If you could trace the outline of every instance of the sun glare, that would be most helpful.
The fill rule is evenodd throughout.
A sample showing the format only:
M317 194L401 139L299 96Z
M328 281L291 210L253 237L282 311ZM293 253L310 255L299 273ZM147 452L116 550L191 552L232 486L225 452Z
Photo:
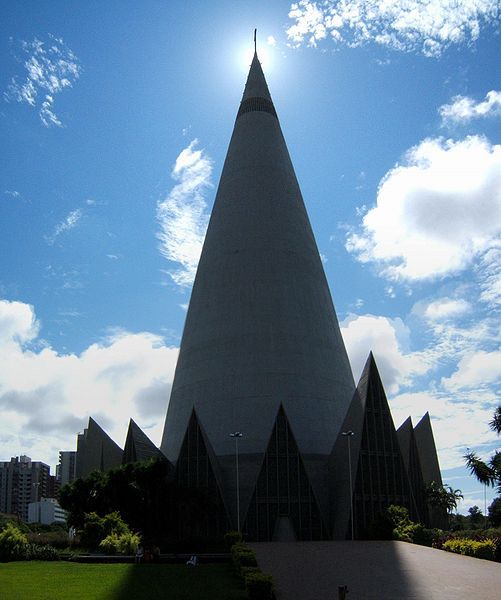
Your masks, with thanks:
M269 73L272 67L271 53L265 42L258 44L257 50L258 57L263 69L268 73ZM248 72L254 54L254 50L253 46L248 46L239 52L239 61L240 69L245 72Z

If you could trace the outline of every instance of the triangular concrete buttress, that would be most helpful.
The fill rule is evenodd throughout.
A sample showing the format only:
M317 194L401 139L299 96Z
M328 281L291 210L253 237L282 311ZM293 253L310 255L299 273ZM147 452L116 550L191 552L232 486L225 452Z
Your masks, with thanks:
M153 443L135 422L133 419L130 419L126 440L123 453L122 464L131 463L141 461L146 461L152 459L165 459L165 457L162 453Z
M250 503L243 511L245 518L243 531L248 539L254 541L271 541L279 537L284 541L293 539L308 540L320 540L329 538L327 525L323 518L321 508L308 475L291 426L284 408L280 405L266 451L263 456L256 484Z
M420 521L428 527L430 524L428 509L426 498L425 485L417 446L415 438L413 425L410 417L407 418L397 430L397 436L405 466L408 474Z
M92 471L96 470L104 472L121 465L123 451L97 423L92 417L89 417L88 426L83 433L78 435L77 440L76 473L77 477L87 477Z
M366 536L374 520L390 503L407 507L412 519L418 519L418 513L410 482L401 452L397 436L384 390L372 352L368 358L359 383L341 430L343 432L353 431L354 435L350 437L352 473L354 537ZM350 518L351 513L348 462L348 436L340 435L334 448L331 461L333 510L333 539L344 539L351 535Z
M435 481L438 485L443 485L436 447L430 417L427 411L414 429L414 436L422 474L425 486ZM428 511L430 523L432 527L446 528L448 523L447 515L445 511L435 506L428 505Z
M408 472L409 471L410 463L411 446L413 439L413 426L412 422L411 417L408 417L400 426L397 430L397 435L399 442L405 466Z
M175 476L179 485L198 489L204 492L211 506L206 516L203 531L197 531L195 536L219 538L230 528L229 511L222 493L222 486L221 475L215 455L208 439L197 417L196 411L193 409L183 440L180 454L176 467ZM189 522L181 525L188 531L192 526ZM200 522L195 526L200 528Z
M414 428L414 434L419 455L422 470L425 483L430 483L434 481L442 486L442 479L431 422L428 411Z

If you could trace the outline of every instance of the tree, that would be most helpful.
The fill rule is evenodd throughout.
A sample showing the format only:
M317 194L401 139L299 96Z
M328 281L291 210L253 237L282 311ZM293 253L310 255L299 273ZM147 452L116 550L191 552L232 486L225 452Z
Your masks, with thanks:
M81 478L77 479L73 482L62 487L60 491L59 502L62 508L68 512L67 522L69 526L73 526L78 529L82 528L84 524L86 514L94 512L100 515L103 515L113 511L108 507L103 491L106 481L106 475L100 472L95 471L85 478Z
M118 536L131 533L129 527L122 519L119 513L115 511L106 515L102 518L94 512L86 514L82 530L81 539L83 546L92 549L97 548L101 541L106 537L112 534Z
M501 494L501 451L496 450L492 456L486 461L481 460L476 453L468 450L464 457L467 466L471 474L475 476L479 482L487 486L497 486L498 493ZM501 406L497 406L492 419L489 423L489 427L499 436L501 433Z
M472 529L480 528L482 525L484 520L484 516L478 506L474 505L468 509L470 525Z
M104 473L95 472L85 479L80 479L62 488L60 494L60 504L68 513L68 523L81 531L90 513L95 513L97 520L117 510L133 532L140 532L144 543L157 543L161 540L196 537L198 529L209 516L214 508L208 497L200 490L179 485L172 475L169 463L164 460L128 464Z
M499 435L501 434L501 406L498 406L495 410L492 420L489 423L490 428L494 431Z
M13 523L8 522L4 528L0 531L0 562L6 562L10 560L19 560L24 558L26 554L26 549L28 544L28 540L25 534L20 531Z
M488 508L488 514L491 524L495 527L501 526L501 497L499 497L494 499Z
M426 497L430 505L445 510L450 515L457 509L457 505L460 500L464 498L464 497L460 489L453 490L452 486L442 485L434 481L427 485L425 491Z

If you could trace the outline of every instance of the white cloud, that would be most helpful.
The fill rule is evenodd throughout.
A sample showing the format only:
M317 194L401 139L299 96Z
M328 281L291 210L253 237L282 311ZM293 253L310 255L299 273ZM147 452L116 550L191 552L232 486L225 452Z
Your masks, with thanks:
M408 151L403 165L397 164L382 180L378 189L377 204L363 217L361 229L348 234L346 247L362 262L376 262L385 276L394 280L420 280L441 277L457 273L470 266L474 260L484 260L494 248L498 247L501 230L501 145L492 145L483 137L471 136L457 142L441 138L425 140ZM494 268L485 294L492 293L496 286Z
M203 150L197 150L198 139L194 139L178 156L171 175L178 183L172 189L164 200L157 205L157 218L160 225L158 236L160 240L160 250L163 256L169 260L180 264L179 268L168 273L177 285L184 286L190 286L194 279L208 222L207 207L204 196L208 188L211 187L212 161Z
M496 306L500 303L501 295L501 243L497 243L480 257L480 261L476 266L476 270L478 274L480 289L480 294L479 299L492 307Z
M471 305L466 301L462 299L453 299L445 297L446 298L440 298L428 304L424 310L424 317L429 320L434 321L441 321L447 319L456 317L465 314L471 310Z
M273 47L275 47L277 44L277 42L274 36L270 35L267 38L267 44Z
M117 330L105 339L91 345L80 354L59 354L49 345L38 351L26 346L26 342L36 341L38 326L33 307L23 303L0 301L0 408L2 415L0 435L0 457L4 459L16 454L33 454L32 458L55 464L58 450L75 448L77 432L86 426L89 415L94 416L118 443L123 446L129 418L133 418L140 424L148 425L154 442L159 443L178 352L177 348L167 347L161 337L147 332L135 333Z
M343 43L351 47L358 46L371 42L397 50L409 52L419 52L427 56L438 56L449 46L453 44L469 43L479 38L481 27L485 24L497 24L499 5L498 0L470 0L464 3L453 0L354 0L325 0L321 2L302 0L290 6L289 17L294 23L286 32L292 45L298 46L304 43L313 47L329 36L335 43Z
M21 49L29 57L22 63L27 74L24 80L16 76L12 78L7 91L4 95L5 100L14 100L38 108L40 118L45 127L56 126L62 127L62 123L54 110L54 97L67 88L71 88L74 82L79 78L81 71L78 59L72 51L66 46L61 38L56 38L49 34L48 45L36 38L31 42L22 41Z
M492 411L494 406L493 399L480 397L475 401L464 399L457 401L449 395L439 391L428 391L424 392L411 392L398 395L390 399L390 408L397 428L410 415L415 426L424 413L428 411L430 415L441 468L447 469L465 465L463 457L467 447L477 448L484 444L492 444L495 440L495 435L489 430L487 423L492 417ZM491 403L481 402L486 399Z
M430 412L442 469L464 465L463 456L467 447L485 450L491 448L497 438L488 427L492 411L499 401L494 387L501 374L501 352L483 350L478 347L496 343L495 332L490 330L487 322L480 321L468 330L456 327L446 319L457 316L470 309L469 304L442 298L428 304L422 303L412 311L425 316L427 307L432 307L428 313L432 327L429 346L420 351L410 351L410 331L401 320L367 314L357 317L352 315L340 324L355 378L357 382L369 353L372 349L388 397L392 415L397 427L410 415L415 425L426 411ZM430 379L429 375L443 369L452 370L452 376L436 381ZM419 378L428 374L427 381ZM424 384L426 389L419 389Z
M47 127L54 125L61 127L62 123L53 110L54 98L50 95L46 95L45 99L42 103L39 114L43 124Z
M393 286L387 286L385 289L385 293L386 293L388 297L393 299L396 298L396 294L395 290Z
M455 372L448 378L442 378L442 384L445 389L452 391L457 391L462 389L475 388L477 391L497 382L501 381L501 351L494 351L490 352L481 350L476 352L468 354L461 359Z
M46 241L51 245L55 242L56 238L64 232L73 229L77 224L83 215L82 209L75 209L69 213L65 219L58 224L56 226L52 234L48 236L45 236Z
M0 344L20 344L34 339L38 335L39 325L34 314L33 307L27 304L15 301L10 302L5 300L0 300Z
M426 353L412 352L404 352L404 348L407 344L409 332L401 319L389 319L385 317L367 314L362 316L350 316L340 324L342 333L356 382L358 382L364 365L367 359L369 351L373 352L385 389L389 393L396 393L400 387L409 385L414 377L426 373L431 367L430 361L426 358Z
M21 197L21 195L19 191L13 190L6 190L5 189L4 194L12 198L16 199L20 199Z
M467 123L473 119L477 118L497 116L501 115L501 91L490 90L486 95L485 100L477 103L471 98L459 95L454 97L451 104L446 104L439 107L438 111L442 119L443 124Z

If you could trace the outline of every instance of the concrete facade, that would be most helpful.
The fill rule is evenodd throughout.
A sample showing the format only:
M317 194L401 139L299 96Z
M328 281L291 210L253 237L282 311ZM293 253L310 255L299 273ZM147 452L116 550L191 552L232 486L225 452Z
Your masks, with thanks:
M66 523L66 512L60 506L56 499L50 498L41 498L41 500L37 502L33 502L28 505L28 523L38 523L46 525L50 525L55 523L59 523L63 524Z
M58 479L60 486L70 483L75 480L76 476L76 451L59 451L59 465L57 466L57 470L56 475Z
M351 537L350 519L353 518L353 532L355 538L366 538L371 535L371 526L382 512L391 504L402 506L408 509L410 517L415 521L421 520L408 471L405 464L385 393L372 351L367 360L349 410L341 428L343 432L352 432L353 436L339 436L334 447L330 464L331 504L334 539L343 539ZM350 475L348 467L351 461L353 504L350 501ZM350 514L353 505L353 516Z
M122 464L132 463L154 459L160 459L164 458L162 453L160 451L132 419L130 419L127 435L122 458Z
M354 391L354 382L322 264L291 161L258 59L255 54L250 70L221 177L190 301L165 426L161 449L170 461L176 465L191 415L194 409L217 459L222 481L222 493L234 526L236 522L235 448L229 432L240 431L244 434L239 442L241 519L245 518L280 407L285 411L313 490L325 520L328 516L328 492L325 474L326 463Z
M28 521L28 506L30 502L36 502L43 496L49 496L50 490L50 467L41 461L32 461L30 457L24 456L14 457L9 461L0 462L0 512L4 513L15 514L24 521Z
M179 483L202 488L218 505L213 521L241 528L249 540L295 539L304 540L343 539L349 535L352 501L356 536L365 536L390 503L408 507L411 518L420 519L417 503L410 475L424 488L418 461L427 462L423 469L435 472L438 466L429 419L416 428L416 442L404 460L379 374L372 353L356 390L321 260L273 102L255 52L235 123L192 290L160 449L172 466ZM345 434L349 428L354 434L349 456ZM199 536L208 535L209 524Z
M123 451L97 423L91 416L88 425L82 434L78 434L77 439L76 474L77 477L87 477L91 472L96 471L104 472L109 470L122 464L122 459Z

